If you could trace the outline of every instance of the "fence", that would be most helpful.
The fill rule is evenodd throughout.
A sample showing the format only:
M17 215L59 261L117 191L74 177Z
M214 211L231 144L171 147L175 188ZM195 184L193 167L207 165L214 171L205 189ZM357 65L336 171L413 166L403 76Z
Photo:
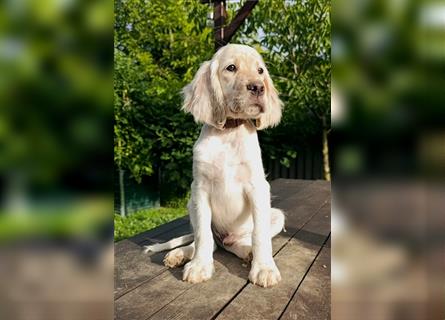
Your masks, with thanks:
M140 183L137 183L126 170L115 170L114 179L114 212L120 214L130 214L138 210L156 207L160 206L159 180L157 176L149 177L144 177Z
M268 180L273 180L278 178L301 179L312 180L319 179L323 179L323 163L321 150L303 149L304 150L297 151L297 158L291 161L289 167L282 165L279 160L275 159L275 160L270 159L264 161L264 165Z
M118 169L116 170L114 182L114 197L115 213L122 213L129 214L135 211L160 206L160 180L158 175L143 178L142 182L139 184L124 171L120 177ZM298 179L314 180L315 179L323 179L323 167L321 151L307 148L297 151L297 158L291 161L289 167L284 166L279 160L275 159L264 160L264 164L265 172L269 181L279 178Z

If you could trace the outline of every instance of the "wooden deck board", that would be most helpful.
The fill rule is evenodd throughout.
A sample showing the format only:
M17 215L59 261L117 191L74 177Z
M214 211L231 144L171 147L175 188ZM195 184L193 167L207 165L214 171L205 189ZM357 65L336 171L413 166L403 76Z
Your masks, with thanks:
M281 281L278 285L265 290L259 287L249 283L244 289L223 311L216 319L277 319L284 310L285 306L292 297L320 250L321 246L325 243L330 232L330 206L326 203L318 213L306 223L306 225L291 238L289 242L274 258L281 273L282 277L286 281Z
M115 245L115 274L114 295L116 299L130 291L149 279L153 278L167 270L167 268L163 266L162 261L165 254L160 253L150 256L142 253L142 244L150 243L149 239L145 236L145 240L139 245L131 241L131 239L121 241ZM156 234L152 237L153 242L159 242L166 241L172 238L177 237L190 232L190 227L187 219L187 224L177 224L176 229L170 229L167 234Z
M220 249L215 252L215 273L211 280L204 283L192 285L181 281L182 269L167 270L161 263L164 253L148 256L141 253L140 244L150 241L164 241L183 233L185 228L189 228L188 223L176 223L173 228L148 232L142 236L136 237L136 241L126 240L116 244L116 264L123 264L116 269L115 281L118 285L115 296L115 318L120 319L197 319L228 318L230 310L238 310L237 319L252 319L247 311L242 308L242 301L252 295L257 299L266 297L275 289L279 294L280 300L276 307L277 311L270 314L266 319L277 319L287 306L294 306L289 301L292 296L296 297L296 287L306 273L327 237L330 227L330 187L328 182L278 179L272 182L273 206L283 209L287 216L286 223L287 233L283 232L272 240L278 266L282 272L283 280L278 287L267 289L259 288L248 283L247 278L250 266L244 265L242 261L233 255ZM275 304L272 300L266 304ZM125 280L119 278L124 276Z
M285 311L280 319L285 320L305 319L308 320L328 320L331 318L330 309L330 296L331 292L330 281L330 248L323 246L322 250L315 260L314 264L310 269L295 295L290 301Z
M154 243L163 242L175 237L191 232L188 218L181 218L157 228L140 234L127 240L121 241L115 245L115 300L141 284L167 270L161 263L165 253L159 253L152 256L141 254L141 249L143 245ZM314 182L309 181L303 189L304 181L300 180L286 180L280 179L272 182L273 191L278 190L272 202L274 206L278 203L281 204L280 208L286 210L290 208L297 202L304 201L309 196L313 195ZM296 231L291 227L297 224L297 219L304 219L306 215L300 215L297 217L292 216L292 222L289 232ZM291 201L285 202L288 198L293 198Z
M160 226L154 229L144 232L133 237L128 240L133 242L137 244L144 245L150 242L155 242L164 241L168 240L169 234L179 227L187 226L189 223L188 215L187 217L180 218Z

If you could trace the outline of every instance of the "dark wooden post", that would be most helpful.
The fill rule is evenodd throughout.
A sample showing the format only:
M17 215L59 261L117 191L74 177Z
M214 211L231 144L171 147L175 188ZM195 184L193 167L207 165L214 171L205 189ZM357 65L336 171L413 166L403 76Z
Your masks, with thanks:
M215 1L214 4L214 13L213 17L214 23L214 30L215 48L215 52L221 47L225 45L226 43L224 39L224 35L225 27L224 28L225 21L227 17L226 6L226 2L224 1Z
M213 14L214 26L215 50L216 51L221 47L229 43L236 31L247 17L253 9L259 0L252 0L246 1L242 8L238 12L229 25L226 26L225 24L227 16L226 7L226 0L218 0L213 2L214 6L214 16ZM211 3L213 0L201 0L201 3Z

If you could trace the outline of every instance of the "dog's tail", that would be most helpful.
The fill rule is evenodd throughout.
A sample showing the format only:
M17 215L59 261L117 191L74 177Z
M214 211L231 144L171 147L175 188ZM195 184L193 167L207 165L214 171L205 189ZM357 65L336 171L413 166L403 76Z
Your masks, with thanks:
M175 238L174 238L164 243L155 244L146 246L144 246L144 253L153 252L159 252L172 249L181 246L191 243L194 239L194 237L193 233L191 233Z

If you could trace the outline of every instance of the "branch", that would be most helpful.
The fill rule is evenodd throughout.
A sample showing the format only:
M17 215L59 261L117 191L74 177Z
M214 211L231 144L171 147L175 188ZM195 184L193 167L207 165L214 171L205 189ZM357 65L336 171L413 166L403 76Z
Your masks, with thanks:
M242 8L238 11L236 15L233 19L231 23L225 29L224 40L227 44L231 39L236 31L247 17L256 5L258 2L258 0L253 0L251 1L246 1Z

